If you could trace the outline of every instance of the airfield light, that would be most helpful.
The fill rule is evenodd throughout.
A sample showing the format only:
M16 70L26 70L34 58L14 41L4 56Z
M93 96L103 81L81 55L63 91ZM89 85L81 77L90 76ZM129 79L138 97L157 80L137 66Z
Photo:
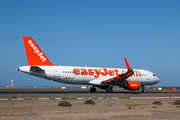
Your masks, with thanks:
M13 87L13 85L14 81L12 79L11 83L11 87Z

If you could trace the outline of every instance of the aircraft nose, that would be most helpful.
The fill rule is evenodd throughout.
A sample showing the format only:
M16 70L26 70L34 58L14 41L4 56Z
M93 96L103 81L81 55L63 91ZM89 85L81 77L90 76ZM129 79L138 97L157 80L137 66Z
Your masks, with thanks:
M158 84L160 81L158 77L157 78L156 80Z

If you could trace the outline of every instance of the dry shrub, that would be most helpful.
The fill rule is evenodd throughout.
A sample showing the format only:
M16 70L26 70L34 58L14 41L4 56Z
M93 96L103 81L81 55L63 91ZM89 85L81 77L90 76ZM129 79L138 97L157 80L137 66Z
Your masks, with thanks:
M49 97L49 100L55 100L55 97Z
M98 99L98 97L92 96L91 99Z
M180 106L176 106L176 108L180 108Z
M10 99L17 99L17 97L15 96L11 96Z
M141 106L141 103L139 102L133 102L135 103L130 103L124 104L127 106Z
M132 107L128 106L128 109L132 109Z
M95 102L93 100L89 99L90 100L87 100L83 103L86 104L90 104L95 105Z
M143 106L147 105L145 103L141 103L142 107Z
M59 106L72 106L69 102L65 101L61 101L58 105Z
M25 97L24 100L32 100L32 98L30 97Z
M39 98L36 97L32 98L32 100L39 100L37 99Z
M71 99L77 99L77 97L73 95L72 95L68 98Z
M162 105L161 101L155 101L151 104Z
M9 102L9 105L13 105L15 104L11 102L10 104Z
M174 105L180 105L180 100L177 100L172 103Z
M151 107L154 108L158 108L155 106Z
M128 96L120 96L117 98L122 99L130 99L130 97Z
M108 106L112 106L112 104L108 104Z
M67 98L69 97L65 96L60 99L69 99Z

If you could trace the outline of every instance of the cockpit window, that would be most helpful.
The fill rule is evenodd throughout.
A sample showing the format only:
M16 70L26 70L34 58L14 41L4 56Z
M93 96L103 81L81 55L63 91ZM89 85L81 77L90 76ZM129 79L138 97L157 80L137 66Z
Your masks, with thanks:
M154 73L153 76L156 76Z

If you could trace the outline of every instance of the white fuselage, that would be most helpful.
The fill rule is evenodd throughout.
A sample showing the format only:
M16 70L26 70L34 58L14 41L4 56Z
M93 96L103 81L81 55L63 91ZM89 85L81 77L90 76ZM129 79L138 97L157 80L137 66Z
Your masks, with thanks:
M125 73L127 70L128 69L110 68L106 68L88 67L84 67L66 66L38 66L38 67L43 70L31 70L31 66L21 66L23 67L19 67L18 70L29 74L58 82L66 83L71 84L79 84L94 85L99 86L106 85L101 83L103 79L104 80L107 80L112 78L119 74ZM129 81L137 81L141 84L139 85L153 85L159 83L159 78L149 71L140 69L133 69L134 73L135 74L131 76L126 80ZM119 85L119 83L114 83L113 86L115 85Z

